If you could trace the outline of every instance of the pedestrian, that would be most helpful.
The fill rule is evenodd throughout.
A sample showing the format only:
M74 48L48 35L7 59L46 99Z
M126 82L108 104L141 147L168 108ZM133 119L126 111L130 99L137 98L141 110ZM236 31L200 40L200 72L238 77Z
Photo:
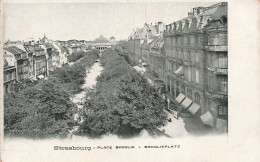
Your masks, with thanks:
M180 115L180 110L177 110L177 121Z

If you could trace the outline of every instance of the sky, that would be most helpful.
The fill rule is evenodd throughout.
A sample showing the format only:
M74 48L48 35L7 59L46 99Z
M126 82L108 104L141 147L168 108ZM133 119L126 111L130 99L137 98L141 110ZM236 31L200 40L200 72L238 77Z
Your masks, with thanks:
M168 24L183 18L186 17L193 7L204 6L215 4L211 2L205 3L192 3L188 2L176 3L172 2L168 3L164 2L146 3L141 3L44 3L20 3L22 4L14 3L3 4L4 22L4 41L27 40L31 38L37 39L42 38L44 34L50 39L59 40L79 39L80 40L93 40L101 35L107 38L113 36L118 40L127 39L133 30L134 29L143 27L144 23L153 23L160 21Z

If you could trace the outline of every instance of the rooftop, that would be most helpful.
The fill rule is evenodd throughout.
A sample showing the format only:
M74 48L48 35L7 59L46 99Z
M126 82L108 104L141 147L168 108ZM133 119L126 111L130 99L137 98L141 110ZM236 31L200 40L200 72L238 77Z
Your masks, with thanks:
M110 41L101 35L101 36L93 41L93 43L110 43Z

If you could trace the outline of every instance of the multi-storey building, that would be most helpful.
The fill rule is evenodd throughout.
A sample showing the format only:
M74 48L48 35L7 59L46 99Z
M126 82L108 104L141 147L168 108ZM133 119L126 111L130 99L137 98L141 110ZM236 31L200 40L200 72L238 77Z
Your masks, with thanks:
M132 33L128 42L129 57L130 61L138 63L140 56L142 61L148 64L150 69L157 73L160 78L164 77L166 92L169 99L184 113L188 113L201 120L206 125L219 129L227 130L228 98L227 100L228 88L228 69L227 62L228 58L227 49L227 3L223 2L207 7L199 7L193 8L192 12L188 12L188 17L182 19L166 25L166 29L163 33L163 40L159 37L151 34L150 26L139 29ZM160 42L164 40L164 45ZM141 43L141 54L140 53L140 45Z
M40 79L47 76L47 61L46 54L44 50L41 46L41 44L36 43L32 41L28 42L30 43L25 43L24 46L27 52L29 53L33 53L33 57L34 73L34 78L40 78Z
M193 8L193 13L188 13L188 17L170 24L166 26L166 30L164 34L166 55L166 68L167 72L166 81L166 88L170 98L174 98L182 107L184 111L188 111L200 118L205 125L209 125L215 128L226 127L227 121L222 119L227 119L227 3L219 3L209 7L203 8L204 7Z
M17 70L16 71L16 77L17 81L21 81L25 79L29 78L29 61L27 55L27 53L21 49L15 46L4 47L4 57L9 64L15 66Z
M154 25L145 23L143 28L134 30L133 31L129 38L129 43L128 47L129 51L130 52L128 57L133 64L138 64L141 62L143 62L143 58L146 60L148 58L147 55L147 49L150 47L143 47L145 48L144 51L145 54L144 58L142 52L143 52L142 48L142 44L148 44L152 42L153 40L157 38L157 36L162 35L163 32L165 28L165 24L161 22L159 22Z
M4 94L6 94L10 92L11 90L12 83L16 82L16 67L14 66L10 66L6 60L5 58L4 65L4 70L3 68L4 74L3 72L4 79L3 83L4 87Z
M101 36L95 39L91 44L91 46L95 47L95 49L99 50L100 53L104 51L105 49L110 48L111 48L111 44L112 45L110 41L108 39L101 35Z
M165 51L163 47L164 43L163 37L157 37L151 42L151 46L149 56L149 63L148 63L150 70L154 71L158 76L159 79L163 81L165 81L166 74L165 71Z

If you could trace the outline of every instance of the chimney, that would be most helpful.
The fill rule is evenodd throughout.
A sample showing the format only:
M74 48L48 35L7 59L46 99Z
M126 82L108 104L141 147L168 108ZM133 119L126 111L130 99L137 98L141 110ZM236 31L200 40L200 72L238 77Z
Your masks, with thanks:
M174 25L170 24L170 31L173 31L173 26Z

